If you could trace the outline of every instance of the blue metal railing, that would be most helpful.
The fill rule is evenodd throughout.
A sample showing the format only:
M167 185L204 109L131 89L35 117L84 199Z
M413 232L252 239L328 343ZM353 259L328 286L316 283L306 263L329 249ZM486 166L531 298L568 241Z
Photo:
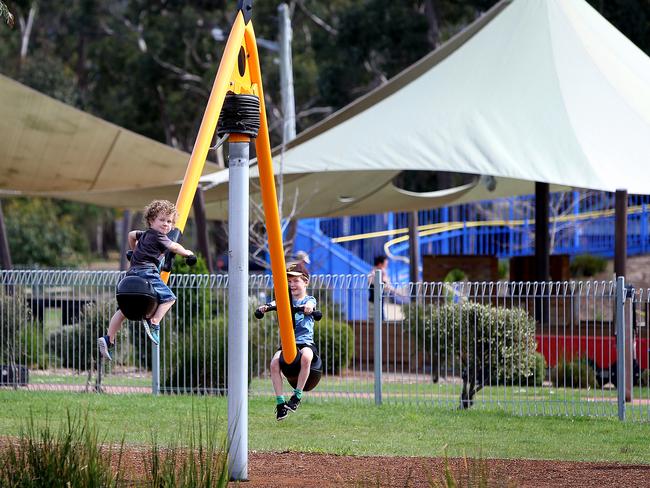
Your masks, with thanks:
M494 255L500 258L534 254L534 194L441 208L418 211L420 254L461 254ZM614 193L594 191L553 192L550 196L550 221L551 253L575 255L590 254L612 258L614 250ZM380 254L408 257L408 215L405 211L387 214L321 219L308 219L309 225L319 229L322 234L370 266L374 257ZM648 226L650 195L628 195L628 255L646 254L650 248L650 238ZM403 278L403 271L394 266L393 279ZM334 272L325 268L320 272Z

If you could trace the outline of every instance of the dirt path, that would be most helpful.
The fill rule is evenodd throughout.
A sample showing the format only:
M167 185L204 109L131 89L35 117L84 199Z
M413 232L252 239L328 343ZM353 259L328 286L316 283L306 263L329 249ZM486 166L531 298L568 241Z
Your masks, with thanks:
M446 464L443 458L362 456L343 456L294 452L265 453L249 452L248 481L228 483L230 487L254 488L353 487L357 488L402 487L407 488L448 486L442 482ZM631 465L612 463L490 459L477 461L454 458L447 461L458 486L479 486L479 481L487 479L489 487L572 488L645 487L650 485L650 465ZM147 447L125 447L120 456L118 448L108 455L115 470L120 465L121 479L129 486L143 486L143 482L149 478L147 472L150 468L151 453ZM0 449L7 448L7 439L0 439Z
M403 487L431 486L430 479L441 481L441 475L444 471L444 460L439 458L401 457L355 457L286 452L282 453L251 453L249 457L249 481L240 485L244 487L328 487L332 486ZM492 486L549 487L624 487L650 486L650 465L625 465L613 463L582 463L551 461L505 460L470 461L468 470L462 459L452 459L449 464L458 479L460 473L476 473L482 468L487 470Z

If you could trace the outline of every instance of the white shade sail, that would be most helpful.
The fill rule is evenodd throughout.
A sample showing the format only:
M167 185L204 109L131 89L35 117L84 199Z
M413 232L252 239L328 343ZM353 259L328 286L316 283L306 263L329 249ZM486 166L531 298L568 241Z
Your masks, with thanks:
M611 191L625 188L629 193L650 194L650 174L644 167L650 151L650 59L583 0L503 0L457 36L382 86L299 135L283 152L284 215L296 208L296 216L341 215L417 209L532 192L534 181L551 183L553 188L575 187ZM394 177L403 170L460 172L494 177L490 190L477 178L474 184L454 190L418 195L400 190L391 183ZM141 205L154 195L171 197L179 189L176 183L136 192L105 190L106 185L96 185L81 192L66 194L71 198L111 205L116 201ZM209 188L205 194L208 217L227 219L227 171L205 176L202 184ZM281 153L276 149L275 170L279 172ZM258 195L253 168L251 194Z

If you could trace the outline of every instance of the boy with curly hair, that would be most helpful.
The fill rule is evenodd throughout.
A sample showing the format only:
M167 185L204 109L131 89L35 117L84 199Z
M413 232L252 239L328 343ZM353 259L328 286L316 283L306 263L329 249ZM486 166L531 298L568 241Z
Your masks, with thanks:
M143 220L147 226L147 231L134 230L128 233L128 245L133 251L127 275L136 275L148 280L153 286L157 294L158 306L152 316L144 321L145 332L155 345L159 344L160 323L167 312L176 301L176 297L160 277L159 268L160 261L167 250L185 257L193 255L192 251L186 249L178 243L170 240L167 236L174 226L177 213L175 205L166 200L153 200L144 210ZM118 308L110 321L107 334L98 339L98 347L101 355L108 360L112 359L110 352L114 344L115 338L126 317Z

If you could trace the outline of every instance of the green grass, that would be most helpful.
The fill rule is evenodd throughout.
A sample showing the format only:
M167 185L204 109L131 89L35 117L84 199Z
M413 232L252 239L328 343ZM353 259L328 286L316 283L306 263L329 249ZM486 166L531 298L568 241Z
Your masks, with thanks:
M627 463L650 463L650 424L604 419L549 417L524 417L491 410L456 411L430 407L396 404L377 407L371 404L343 400L337 401L310 402L308 393L300 410L280 424L274 420L274 402L272 398L251 398L249 405L249 446L251 450L276 452L285 450L355 455L443 456L446 448L448 456L479 455L485 458L516 458L591 461L615 461ZM67 411L89 411L91 420L107 442L119 443L124 437L127 444L149 444L153 433L162 445L177 440L179 427L192 420L192 408L200 411L207 406L211 411L219 432L224 436L227 428L226 397L209 397L130 395L104 395L57 392L33 392L0 390L0 434L15 436L31 413L37 423L44 422L47 415L52 423L63 422ZM302 429L307 435L298 435Z
M30 372L30 384L67 385L85 385L88 379L87 372L83 372L76 374L42 374ZM122 375L105 374L102 380L102 385L109 386L140 387L151 388L152 382L151 376L140 375L141 377ZM91 379L91 386L95 385L95 373Z
M579 401L586 398L617 399L617 390L593 390L553 387L542 387L516 383L512 386L496 386L483 388L477 395L477 401L485 400L548 401ZM458 398L462 388L462 384L446 384L421 381L417 383L384 383L381 390L386 396L437 398L448 398L453 401ZM324 376L319 384L318 392L323 394L328 393L350 392L354 394L374 393L373 379L367 380L352 378ZM51 374L44 374L39 371L30 373L30 382L34 384L67 385L85 385L87 381L87 373ZM102 384L108 386L117 386L150 388L152 379L149 372L138 376L107 373L103 375ZM250 383L251 392L255 394L270 394L271 388L269 378L254 378ZM650 398L650 389L635 386L634 398ZM94 373L91 381L94 386L95 378Z
M44 309L43 324L45 337L49 337L50 333L56 332L60 330L62 326L62 308L46 307Z

